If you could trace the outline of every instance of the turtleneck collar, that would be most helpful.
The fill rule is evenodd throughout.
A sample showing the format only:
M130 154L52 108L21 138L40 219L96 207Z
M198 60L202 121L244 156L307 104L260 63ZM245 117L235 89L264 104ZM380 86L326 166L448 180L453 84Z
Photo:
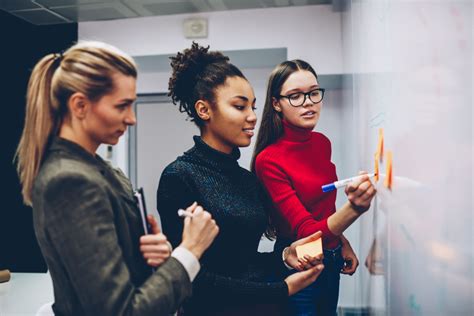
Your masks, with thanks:
M227 169L234 168L239 165L237 161L240 157L240 150L236 146L230 154L225 153L217 150L211 147L203 141L200 136L194 136L193 138L195 145L192 149L184 154L194 154L201 158L204 161L219 169Z
M283 126L283 134L282 139L286 141L297 142L303 142L308 141L311 137L312 130L308 129L301 128L290 124L290 123L285 120L282 120Z

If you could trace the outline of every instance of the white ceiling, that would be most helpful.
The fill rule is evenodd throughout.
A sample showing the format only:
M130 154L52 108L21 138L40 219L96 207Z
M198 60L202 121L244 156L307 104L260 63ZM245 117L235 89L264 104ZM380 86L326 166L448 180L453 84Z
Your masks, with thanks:
M40 25L118 19L152 16L229 10L250 9L278 7L328 4L332 4L334 10L338 11L342 9L347 0L0 0L0 9L8 12L33 24Z

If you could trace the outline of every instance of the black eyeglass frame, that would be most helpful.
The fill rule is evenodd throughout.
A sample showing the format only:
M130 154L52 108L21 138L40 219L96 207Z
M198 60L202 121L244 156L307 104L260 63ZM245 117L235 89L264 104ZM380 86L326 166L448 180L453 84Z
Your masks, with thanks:
M306 97L307 98L314 104L321 103L324 98L325 88L318 88L310 90L306 93L300 92L292 93L288 95L279 95L278 97L279 99L284 98L286 98L292 107L299 107L304 105L306 101ZM293 105L290 99L291 96L296 94L303 94L304 98L302 103L299 105ZM311 99L310 94L316 90L320 91L322 95L320 100L317 102L315 102Z

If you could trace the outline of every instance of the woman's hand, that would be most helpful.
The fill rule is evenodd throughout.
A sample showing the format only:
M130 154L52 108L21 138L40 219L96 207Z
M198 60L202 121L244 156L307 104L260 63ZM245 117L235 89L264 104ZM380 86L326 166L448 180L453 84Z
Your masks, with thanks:
M324 268L324 264L320 263L306 270L294 273L289 276L284 280L288 287L288 295L291 296L313 283L318 277Z
M376 193L376 191L368 176L364 176L361 180L353 182L345 187L345 192L352 207L356 211L361 214L367 211L370 207L371 202ZM360 171L358 175L364 175L368 173L364 171Z
M140 238L140 250L142 254L148 265L153 267L157 267L167 260L171 254L172 248L165 235L159 230L158 224L156 220L152 215L148 215L147 219L151 226L152 232L151 234L145 235Z
M359 263L359 261L349 242L345 237L341 235L341 240L342 246L341 253L344 260L344 265L342 269L341 270L341 274L344 274L353 275L356 271L358 267Z
M310 269L315 266L321 264L323 258L323 254L319 254L314 256L309 256L307 255L303 258L298 258L296 251L296 247L321 238L322 233L319 231L309 236L301 239L300 239L292 243L289 247L285 248L283 257L286 264L299 271Z
M193 253L196 257L199 260L203 254L212 243L219 232L219 228L209 212L205 210L195 202L185 210L189 213L192 213L192 216L186 216L184 220L183 236L181 245Z

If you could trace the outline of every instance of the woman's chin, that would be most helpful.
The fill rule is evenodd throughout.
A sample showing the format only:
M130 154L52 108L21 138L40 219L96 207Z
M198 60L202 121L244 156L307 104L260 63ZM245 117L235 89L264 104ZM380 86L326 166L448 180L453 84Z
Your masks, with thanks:
M317 120L303 120L305 121L300 121L299 127L306 129L310 129L312 130L316 127L317 123Z
M246 139L248 140L243 140L238 143L237 146L240 147L246 147L250 146L251 142L251 139Z
M119 140L120 137L112 137L108 139L106 139L108 140L103 143L106 145L111 145L113 146L118 144Z

